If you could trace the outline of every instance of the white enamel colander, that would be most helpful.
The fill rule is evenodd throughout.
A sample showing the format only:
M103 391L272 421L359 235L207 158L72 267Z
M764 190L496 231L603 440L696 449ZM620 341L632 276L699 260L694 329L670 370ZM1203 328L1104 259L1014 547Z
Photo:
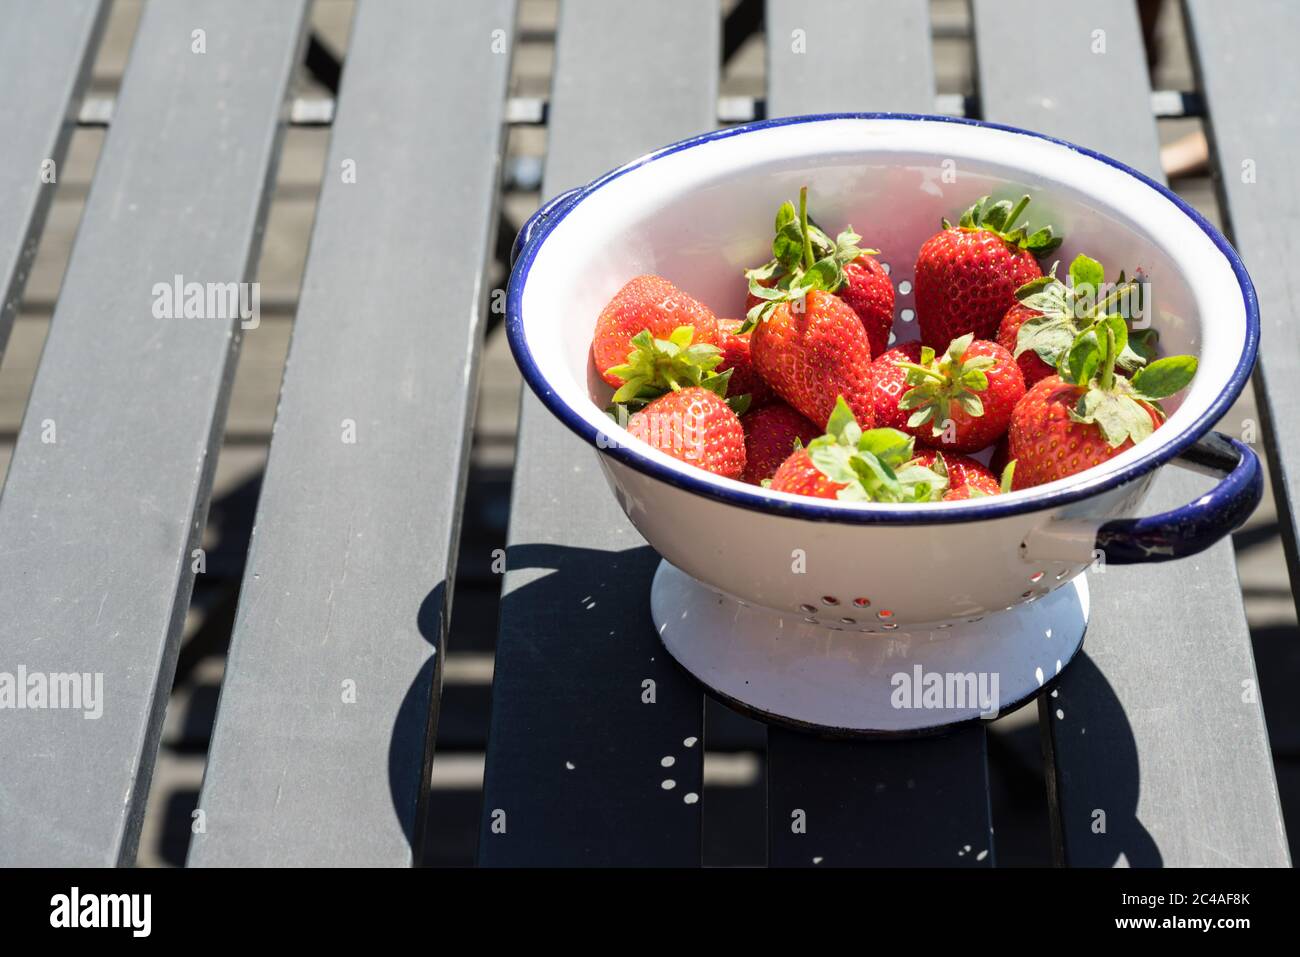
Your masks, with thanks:
M1235 529L1257 505L1263 484L1258 461L1248 447L1209 431L1245 386L1253 366L1258 338L1257 304L1249 277L1225 238L1164 186L1101 154L1033 133L966 120L892 114L839 114L770 120L707 133L648 154L544 205L522 231L509 288L507 326L513 352L528 384L561 421L595 447L614 492L631 521L668 562L729 607L765 609L779 621L856 634L928 634L970 624L1038 600L1073 582L1089 564L1168 560L1199 551ZM810 210L832 234L850 223L879 254L895 283L898 339L916 338L911 271L921 242L979 197L1013 198L1028 192L1031 227L1051 222L1066 241L1052 258L1067 263L1080 251L1101 260L1110 272L1141 270L1150 283L1147 314L1159 331L1162 352L1197 354L1200 369L1188 390L1165 404L1170 418L1151 438L1101 466L1065 480L997 497L917 506L815 500L767 490L708 474L645 445L602 413L610 392L592 368L589 349L597 313L626 280L643 272L663 275L723 316L744 315L744 269L767 260L773 210L808 185ZM1216 474L1222 481L1197 501L1162 515L1133 519L1157 467L1171 460Z

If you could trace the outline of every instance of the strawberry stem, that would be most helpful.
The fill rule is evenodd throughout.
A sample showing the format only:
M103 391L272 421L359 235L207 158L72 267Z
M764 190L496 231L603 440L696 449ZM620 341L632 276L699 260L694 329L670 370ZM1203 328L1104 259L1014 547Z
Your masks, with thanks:
M917 372L937 381L945 383L948 381L948 377L935 370L922 365L909 362L900 361L895 364L900 368Z
M811 242L807 212L807 187L803 186L800 191L800 223L803 241L803 265L805 270L811 269L815 261Z
M1115 332L1107 322L1105 329L1105 339L1106 345L1100 384L1101 389L1106 392L1110 391L1113 384L1115 364L1118 357L1116 347Z
M1115 289L1112 293L1096 304L1093 310L1094 315L1105 316L1104 310L1118 301L1123 296L1137 287L1136 281L1128 281Z
M1005 220L1003 228L1009 233L1014 230L1016 220L1026 207L1030 201L1030 196L1026 193L1013 208Z

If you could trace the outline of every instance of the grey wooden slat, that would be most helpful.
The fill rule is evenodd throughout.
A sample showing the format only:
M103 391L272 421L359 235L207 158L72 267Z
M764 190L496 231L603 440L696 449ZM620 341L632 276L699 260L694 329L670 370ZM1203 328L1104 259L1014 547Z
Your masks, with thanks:
M484 787L484 809L478 856L482 864L698 864L700 859L700 804L685 799L702 791L702 693L661 648L649 617L649 586L658 557L628 523L601 475L594 451L566 430L528 392L522 404ZM545 190L551 196L652 148L715 125L721 16L715 0L679 0L650 4L635 0L568 0L561 7L551 105ZM643 680L655 681L655 704L642 704ZM670 770L660 764L667 755L676 758Z
M179 1L148 5L141 20L112 126L102 152L0 503L0 651L6 670L102 674L102 717L88 721L79 710L9 711L0 723L0 859L7 864L114 864L132 861L193 578L191 551L199 543L238 339L235 319L155 319L156 283L248 281L254 268L294 65L300 50L306 3L246 0ZM202 29L206 52L195 53L193 31Z
M1243 699L1243 682L1254 682L1254 665L1231 544L1226 540L1209 551L1174 564L1119 568L1092 577L1091 621L1081 657L1064 673L1056 696L1040 699L1065 860L1074 865L1176 866L1286 863L1288 858L1267 736L1259 703ZM1162 179L1136 11L1128 0L1102 0L1086 5L1047 5L1028 0L975 1L974 14L981 104L987 119L1023 125L1095 147ZM1204 491L1205 480L1171 466L1158 477L1146 507L1152 510L1186 504ZM1022 44L1008 57L1009 36L1053 37L1052 43ZM1105 53L1091 52L1096 30L1105 30Z
M107 14L108 4L105 0L71 0L57 5L37 0L0 0L0 90L0 216L0 355L4 350L43 225L50 205ZM52 176L42 174L47 161L52 163Z
M974 724L943 738L896 742L830 742L778 728L768 729L769 860L775 866L813 865L815 857L830 863L859 866L993 864L985 728ZM836 111L932 111L935 95L928 3L923 0L857 2L853 0L768 0L768 99L771 115ZM806 813L809 831L796 832L790 815L797 809ZM958 856L968 844L976 850Z
M935 112L935 87L928 2L924 0L766 0L768 114L773 117L806 113L873 111Z
M191 844L190 864L408 865L418 858L462 505L486 293L480 281L493 233L509 56L504 43L514 23L514 0L483 1L467 11L452 0L363 0L356 14L322 191L199 808L208 826ZM344 421L356 422L356 443L342 441ZM454 56L429 56L437 45L457 52ZM355 183L343 180L347 163L355 164Z
M1300 580L1300 551L1297 547L1297 510L1300 506L1300 402L1290 386L1300 380L1300 342L1295 331L1300 320L1300 290L1290 278L1300 247L1293 225L1300 216L1300 185L1295 174L1294 157L1300 146L1300 133L1291 104L1300 85L1300 62L1293 53L1300 36L1300 6L1285 0L1245 0L1225 15L1220 5L1192 2L1185 5L1199 81L1207 106L1208 128L1221 174L1218 183L1231 236L1249 268L1259 299L1262 327L1256 394L1266 426L1266 447L1292 582Z
M770 865L785 867L913 867L917 866L992 867L994 858L985 732L981 726L973 733L964 729L955 734L925 739L853 743L821 739L775 728L769 729L768 802Z

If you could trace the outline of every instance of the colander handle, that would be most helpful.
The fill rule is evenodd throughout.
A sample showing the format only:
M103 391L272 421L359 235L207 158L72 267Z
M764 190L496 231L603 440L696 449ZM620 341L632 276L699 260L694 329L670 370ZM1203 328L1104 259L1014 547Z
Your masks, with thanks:
M530 243L537 228L553 215L567 208L583 187L576 187L556 195L542 204L524 223L516 236L512 247L510 261L512 267L523 249Z
M1178 457L1180 464L1222 479L1213 489L1190 504L1154 516L1111 520L1100 526L1096 536L1096 546L1108 564L1114 565L1169 561L1199 553L1240 527L1260 503L1263 490L1263 474L1258 457L1250 447L1221 433L1211 432Z

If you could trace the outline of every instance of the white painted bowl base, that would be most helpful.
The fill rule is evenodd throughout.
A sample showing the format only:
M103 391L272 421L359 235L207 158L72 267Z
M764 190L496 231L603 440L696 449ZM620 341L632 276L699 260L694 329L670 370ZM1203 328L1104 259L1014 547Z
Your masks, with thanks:
M707 587L664 560L656 571L651 594L651 614L666 649L686 670L722 700L759 718L823 734L883 736L937 733L969 720L991 720L1032 698L1069 663L1081 646L1089 614L1089 594L1084 574L1036 601L944 629L867 634L853 630L837 630L739 602Z

